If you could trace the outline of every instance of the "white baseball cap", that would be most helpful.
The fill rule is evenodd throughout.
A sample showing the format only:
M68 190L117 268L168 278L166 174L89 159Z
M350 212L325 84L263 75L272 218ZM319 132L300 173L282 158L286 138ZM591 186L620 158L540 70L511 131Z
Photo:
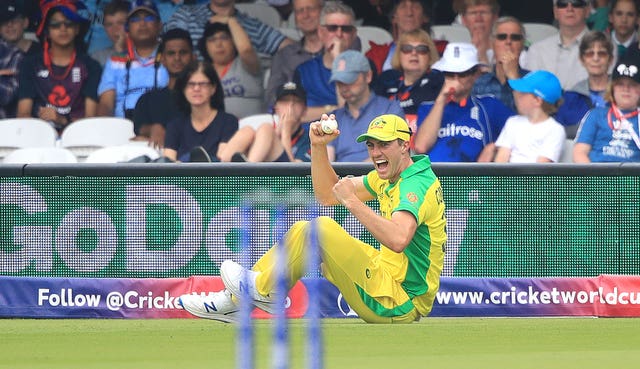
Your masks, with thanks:
M444 72L460 73L467 71L480 64L478 57L477 49L470 43L448 43L441 59L432 65L432 68Z

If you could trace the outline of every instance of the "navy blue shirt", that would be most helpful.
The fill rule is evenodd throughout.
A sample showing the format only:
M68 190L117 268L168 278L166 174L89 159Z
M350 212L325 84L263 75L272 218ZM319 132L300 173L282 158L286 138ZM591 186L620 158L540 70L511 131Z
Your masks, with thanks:
M209 154L212 158L216 158L219 144L227 142L238 129L238 122L237 117L219 110L212 122L201 133L194 129L189 116L182 116L169 122L167 129L165 140L165 147L177 151L177 156L178 160L184 160L186 154L189 154L192 149L197 146L202 146Z

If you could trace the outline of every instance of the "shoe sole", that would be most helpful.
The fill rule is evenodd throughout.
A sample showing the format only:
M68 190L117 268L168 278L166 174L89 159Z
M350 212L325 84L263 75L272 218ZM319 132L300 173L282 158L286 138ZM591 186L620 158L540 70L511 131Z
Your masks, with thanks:
M234 316L238 311L235 311L223 314L212 314L202 313L198 311L193 311L187 307L184 306L181 299L179 301L180 306L186 311L193 315L204 319L215 320L227 323L238 323L238 318Z
M265 302L253 299L252 300L252 304L256 307L268 313L273 315L276 311L276 307L274 303L270 302ZM236 291L233 287L233 282L225 277L225 274L221 272L220 275L223 282L226 288L235 296L240 300L240 297L244 294L239 290Z

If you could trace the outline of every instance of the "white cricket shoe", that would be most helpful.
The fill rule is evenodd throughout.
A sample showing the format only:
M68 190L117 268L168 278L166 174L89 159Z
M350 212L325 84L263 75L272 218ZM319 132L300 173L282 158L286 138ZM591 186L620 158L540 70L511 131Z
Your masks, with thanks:
M190 294L182 295L179 299L179 304L191 314L201 318L216 320L231 323L238 321L238 306L232 301L231 294L227 289L205 296Z
M276 301L273 297L260 295L255 287L255 283L258 273L244 268L239 264L230 260L225 260L220 267L220 276L225 286L231 293L239 299L241 299L243 295L243 290L248 290L248 296L253 299L252 303L257 307L271 314L274 314L276 310ZM245 272L247 285L245 285Z

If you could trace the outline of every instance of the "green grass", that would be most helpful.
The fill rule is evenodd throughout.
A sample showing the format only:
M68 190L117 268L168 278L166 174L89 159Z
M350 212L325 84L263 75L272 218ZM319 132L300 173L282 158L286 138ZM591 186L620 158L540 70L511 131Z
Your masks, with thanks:
M324 319L325 363L326 369L465 368L617 368L640 368L640 319L547 318L428 318L410 325L368 325L356 319ZM52 368L155 368L235 368L235 326L206 320L97 320L38 320L0 320L0 368L23 369ZM292 346L291 368L305 368L304 320L292 320L290 327ZM270 347L271 321L258 320L257 325L257 368L270 368Z

